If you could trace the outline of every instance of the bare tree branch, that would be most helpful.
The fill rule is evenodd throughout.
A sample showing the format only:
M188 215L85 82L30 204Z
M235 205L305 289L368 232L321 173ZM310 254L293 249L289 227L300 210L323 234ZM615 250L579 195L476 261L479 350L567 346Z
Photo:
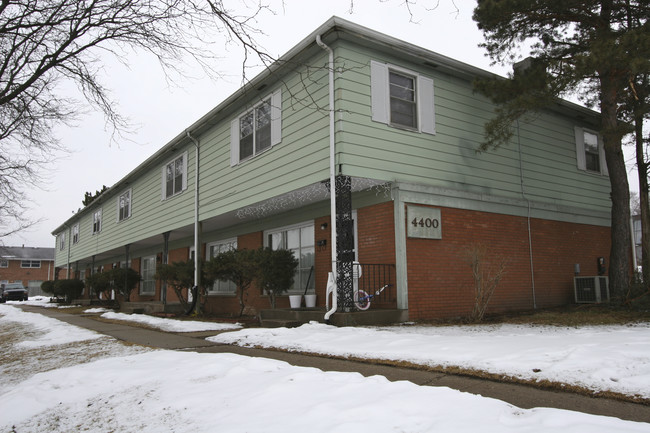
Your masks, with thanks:
M124 63L128 53L145 52L157 59L169 81L175 76L186 76L185 64L198 64L210 77L218 77L215 44L236 44L244 49L243 73L245 80L249 61L260 59L267 67L274 59L261 49L254 36L263 34L256 26L260 14L273 11L264 4L247 5L243 15L228 9L221 0L81 0L0 0L0 134L0 238L30 225L21 214L22 206L28 199L25 188L39 185L43 179L41 174L60 151L65 150L54 134L54 128L59 124L73 125L88 107L102 112L113 141L131 129L130 121L119 113L108 91L99 78L107 54ZM65 82L76 84L82 98L78 100L64 96L60 86Z

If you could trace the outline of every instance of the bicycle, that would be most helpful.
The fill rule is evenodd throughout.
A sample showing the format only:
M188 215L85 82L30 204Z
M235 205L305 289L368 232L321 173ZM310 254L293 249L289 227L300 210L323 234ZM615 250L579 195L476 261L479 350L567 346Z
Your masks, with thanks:
M365 291L361 289L355 290L354 295L354 302L355 306L358 310L363 311L369 309L371 302L372 298L380 295L387 287L391 286L391 284L386 284L375 292L374 294L369 294Z

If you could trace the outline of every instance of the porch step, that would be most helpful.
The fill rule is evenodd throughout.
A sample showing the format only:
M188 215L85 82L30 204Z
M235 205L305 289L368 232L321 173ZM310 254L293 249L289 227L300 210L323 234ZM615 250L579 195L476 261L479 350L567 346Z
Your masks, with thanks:
M265 319L261 319L260 322L261 327L268 328L279 328L281 327L292 328L300 326L302 324L298 321L292 320Z

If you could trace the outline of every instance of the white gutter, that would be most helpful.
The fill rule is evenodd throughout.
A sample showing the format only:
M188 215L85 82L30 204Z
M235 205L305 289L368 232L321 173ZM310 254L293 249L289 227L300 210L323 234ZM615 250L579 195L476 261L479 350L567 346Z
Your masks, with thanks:
M194 287L196 287L196 296L199 297L199 291L198 287L200 283L200 256L199 225L199 141L192 136L189 130L187 130L186 135L193 143L195 146L195 186L194 190L195 194L194 213L195 213L194 220L194 249L195 253L194 262ZM200 306L199 299L197 299L195 304L196 306L196 313L199 314Z
M328 310L323 319L327 322L331 316L337 310L337 300L338 290L336 285L337 267L337 260L336 241L337 237L336 224L336 209L335 156L335 128L334 95L334 54L332 49L321 41L320 34L316 34L316 43L322 48L328 52L329 56L328 68L329 82L329 141L330 183L330 210L331 220L330 224L331 232L331 247L332 267L331 274L328 278L328 285L326 293L326 306L330 292L333 296L332 305L332 309Z

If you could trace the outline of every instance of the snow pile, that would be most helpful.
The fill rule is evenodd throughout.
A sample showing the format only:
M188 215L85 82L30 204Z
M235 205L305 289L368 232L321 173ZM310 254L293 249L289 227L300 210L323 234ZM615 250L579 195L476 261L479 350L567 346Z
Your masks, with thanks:
M529 380L546 380L574 385L597 391L611 391L650 399L650 323L631 326L595 326L576 328L516 325L442 327L403 326L378 328L336 327L313 322L297 328L247 329L207 338L213 342L273 348L327 355L401 361L430 366L456 366Z
M93 331L82 329L68 324L55 319L49 318L36 313L25 312L19 309L8 306L0 306L0 323L5 322L17 322L29 325L35 332L30 332L26 340L17 343L16 347L23 348L29 348L44 347L78 342L96 339L105 337ZM76 332L71 332L72 328Z
M101 307L95 307L97 308L92 308L84 310L83 313L88 314L95 314L109 312L113 310Z
M323 372L317 369L292 366L284 362L229 354L205 354L156 350L126 346L109 337L88 339L88 331L33 313L26 313L9 306L0 306L0 347L6 358L18 350L28 354L7 365L0 365L0 431L44 433L79 431L106 432L120 431L193 433L202 432L373 432L519 432L540 433L549 431L603 433L650 432L650 423L637 423L561 410L541 408L523 410L503 402L442 387L418 386L407 381L391 382L380 376L365 378L357 373ZM487 346L491 341L505 348L515 332L497 328L437 328L355 329L340 329L313 324L294 330L268 330L267 336L299 337L308 330L317 345L324 346L338 332L339 346L350 348L367 340L364 351L380 354L381 345L400 346L416 353L424 338L437 338L441 346L450 338L469 338L457 358L474 353L477 345ZM38 359L44 348L16 349L37 334L48 335L47 356ZM599 346L602 335L592 334L593 344ZM553 349L547 340L539 339L540 345ZM626 362L646 362L644 356ZM89 356L98 353L100 359L88 360ZM512 353L527 348L510 347ZM443 348L448 352L459 349L450 346ZM49 333L55 327L66 331ZM243 337L248 331L234 332ZM185 321L177 326L189 326ZM623 345L632 341L624 338Z
M16 431L47 432L90 431L97 432L121 431L194 433L199 432L328 432L455 432L545 432L549 431L603 433L650 432L650 425L566 411L542 408L523 410L500 401L440 387L421 387L405 381L392 383L380 376L366 378L356 373L323 372L314 368L295 367L279 361L228 354L202 354L166 351L157 351L139 355L102 360L35 376L0 397L0 431L10 431L13 424Z
M110 312L106 312L99 317L109 319L127 321L144 324L168 332L189 332L212 331L220 331L241 329L243 327L239 324L220 323L197 321L191 321L161 318L142 314L129 314Z

